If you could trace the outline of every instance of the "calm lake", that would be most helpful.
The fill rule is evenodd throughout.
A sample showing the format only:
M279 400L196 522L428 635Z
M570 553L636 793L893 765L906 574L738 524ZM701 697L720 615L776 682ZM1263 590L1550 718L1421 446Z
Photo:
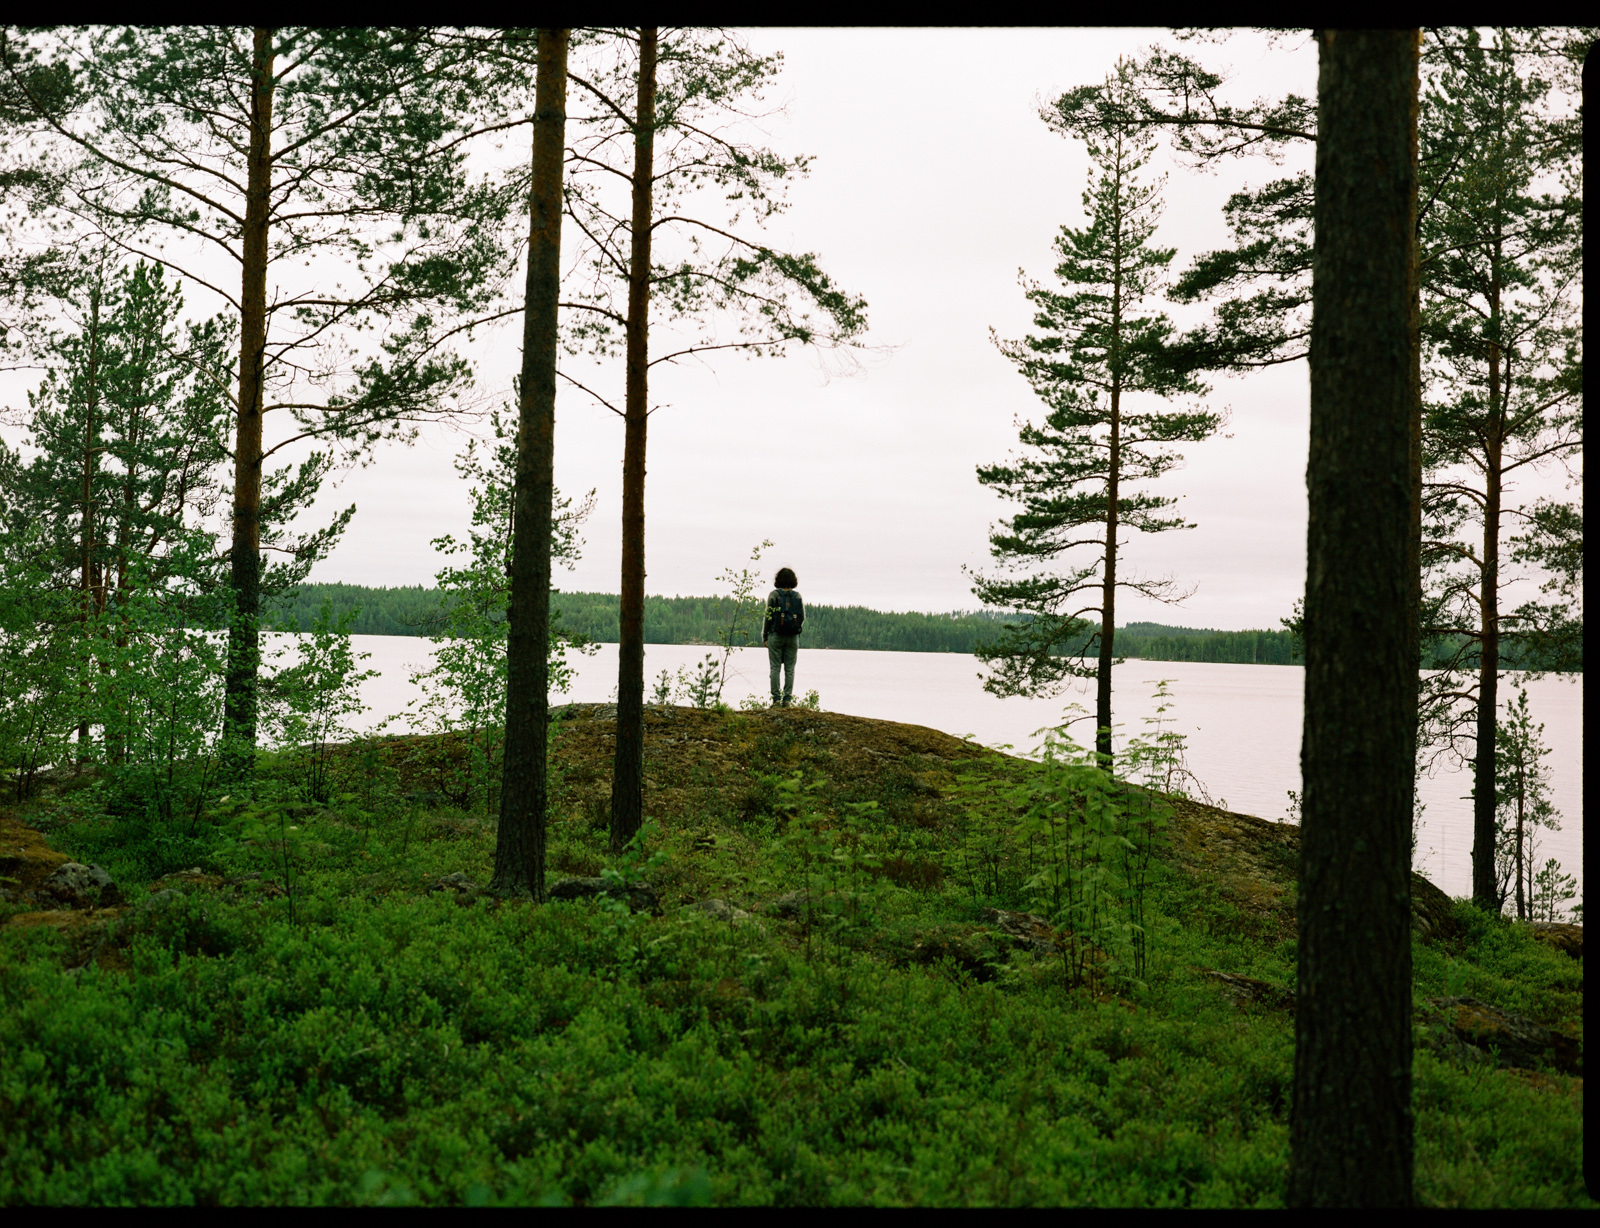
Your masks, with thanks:
M1186 735L1188 764L1220 806L1270 819L1284 818L1288 790L1298 790L1303 671L1300 667L1129 661L1113 673L1114 708L1119 739L1140 734L1156 709L1156 681L1170 680L1172 728ZM1062 722L1065 706L1075 702L1092 711L1093 691L1069 692L1056 700L998 699L982 691L976 659L964 654L801 649L795 683L797 696L815 688L825 710L917 724L1025 753L1038 743L1037 730ZM1568 675L1526 683L1535 720L1543 723L1555 804L1562 817L1562 831L1540 833L1538 858L1556 857L1582 883L1582 676ZM1420 785L1424 811L1417 868L1452 896L1469 895L1471 830L1470 772L1444 767ZM369 728L384 717L403 714L417 692L408 675L430 661L430 641L412 637L353 636L356 651L371 654L364 667L381 671L361 691L369 710L360 727ZM605 643L593 657L574 656L578 677L565 700L600 702L615 700L617 645ZM748 695L767 696L766 650L759 648L736 651L724 700L735 706ZM660 671L694 667L709 650L687 645L646 645L647 694ZM1514 694L1519 682L1515 674L1502 681L1502 695ZM1090 737L1088 722L1072 727L1078 742Z

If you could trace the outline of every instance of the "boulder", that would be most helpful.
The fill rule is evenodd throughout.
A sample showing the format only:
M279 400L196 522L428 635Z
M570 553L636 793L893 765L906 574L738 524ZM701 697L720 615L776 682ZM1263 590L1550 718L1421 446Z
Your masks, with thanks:
M1489 1061L1502 1066L1536 1069L1543 1065L1567 1074L1581 1076L1583 1072L1581 1045L1579 1040L1522 1016L1498 1009L1473 997L1429 998L1417 1017L1425 1026L1423 1045L1467 1062Z
M1237 1002L1251 1002L1275 1009L1282 1009L1292 1013L1295 1007L1295 997L1294 990L1256 979L1209 968L1201 967L1199 971L1220 983L1228 997Z
M1420 874L1411 872L1411 887L1412 930L1421 939L1434 945L1453 944L1464 937L1463 928L1454 915L1455 904L1446 893Z
M775 917L791 918L800 916L805 910L807 902L807 893L803 891L793 891L775 898L762 905L762 912Z
M685 912L698 911L717 921L740 925L755 920L750 912L729 904L725 899L713 898L694 902L684 906L679 911Z
M187 887L193 889L217 889L224 885L225 881L221 875L208 873L199 867L193 867L168 874L150 883L149 888L152 892L171 887Z
M991 908L984 911L984 917L991 922L1017 946L1024 947L1043 953L1052 953L1061 950L1059 931L1044 918L1033 914Z
M148 894L134 912L132 920L136 921L150 914L158 912L174 905L185 897L185 893L175 888L165 888Z
M459 895L475 895L482 890L471 878L461 872L455 872L441 877L427 885L426 892L433 893L444 890L452 891Z
M73 909L123 904L123 896L107 872L97 865L67 862L50 874L33 894L40 903L53 902L57 907Z
M1559 922L1532 922L1527 924L1535 938L1581 961L1582 955L1583 927L1579 925Z
M659 912L659 900L654 889L645 884L624 885L601 877L573 877L560 880L551 887L548 893L551 900L569 900L590 899L602 895L609 895L625 900L633 912Z

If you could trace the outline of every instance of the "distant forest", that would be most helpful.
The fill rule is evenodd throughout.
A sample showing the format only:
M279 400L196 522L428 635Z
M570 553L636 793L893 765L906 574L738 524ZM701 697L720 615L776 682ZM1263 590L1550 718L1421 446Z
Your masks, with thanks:
M969 653L1011 615L998 611L934 613L893 613L852 606L808 605L803 644L808 648ZM424 636L438 633L438 591L422 586L375 588L343 584L306 584L271 608L270 616L287 628L309 629L325 596L336 615L357 609L352 631L359 634ZM1298 664L1302 660L1295 637L1287 630L1221 631L1135 621L1117 630L1116 655L1133 659L1266 664ZM645 641L666 644L709 644L716 643L731 614L731 599L712 597L646 597ZM564 628L598 642L618 642L618 597L613 594L555 592L551 600ZM1522 663L1503 648L1502 666L1515 669ZM759 623L750 622L751 641L759 642ZM1436 652L1427 652L1424 661L1431 666Z
M858 606L817 605L808 605L803 642L807 648L970 653L981 638L993 636L1008 615L995 611L935 613L889 613ZM336 615L357 609L352 631L357 634L428 635L437 632L438 592L423 586L372 588L342 584L306 584L272 610L272 616L285 626L308 630L325 596ZM1117 630L1117 655L1144 659L1238 663L1289 664L1296 660L1293 636L1286 630L1227 632L1136 622ZM709 597L646 597L645 636L646 643L709 644L716 643L732 614L732 599ZM618 597L613 594L556 592L551 600L564 628L600 642L618 641ZM748 622L751 640L759 643L759 621Z

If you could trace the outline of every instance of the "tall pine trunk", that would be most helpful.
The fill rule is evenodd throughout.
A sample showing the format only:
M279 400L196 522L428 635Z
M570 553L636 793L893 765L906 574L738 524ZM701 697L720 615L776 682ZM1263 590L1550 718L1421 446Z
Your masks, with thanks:
M1482 909L1497 911L1499 904L1495 881L1496 803L1496 749L1495 740L1499 666L1498 555L1502 492L1500 441L1492 436L1486 449L1485 494L1481 581L1479 600L1481 623L1473 797L1474 804L1473 883L1474 902Z
M644 499L648 388L648 319L653 201L653 132L655 120L657 30L640 29L640 59L635 129L635 156L632 180L632 220L626 348L626 371L618 697L610 824L611 846L619 851L642 826L644 657L643 620L645 538Z
M257 730L259 646L260 516L263 459L264 355L266 340L266 287L271 176L271 139L274 61L269 28L254 29L251 86L251 127L247 166L246 211L242 233L241 326L238 405L234 455L234 500L230 564L235 606L230 626L224 704L224 751L227 773L239 779L252 771Z
M97 524L95 514L93 481L98 464L99 401L101 329L101 287L98 283L91 288L84 402L84 429L81 464L80 571L80 617L86 649L96 607L95 592L97 577L95 558ZM90 725L89 712L92 684L86 672L80 683L80 700L84 706L77 732L79 763L90 757Z
M1097 668L1096 741L1097 759L1108 772L1112 766L1112 673L1114 658L1115 608L1118 538L1118 504L1120 481L1120 389L1118 380L1114 375L1111 396L1110 454L1107 487L1108 496L1101 633Z
M1517 782L1514 872L1516 880L1515 893L1515 906L1517 919L1525 921L1529 920L1527 902L1532 893L1524 890L1524 837L1525 803L1527 792L1527 779L1524 765L1518 764Z
M1417 669L1411 558L1413 373L1411 283L1416 211L1417 31L1321 31L1315 189L1308 551L1304 632L1306 660L1295 1072L1288 1199L1295 1206L1407 1206L1412 1201L1410 851Z
M1096 748L1098 763L1109 772L1112 767L1112 678L1114 647L1121 451L1120 395L1122 390L1121 368L1122 360L1123 218L1121 210L1121 157L1119 152L1118 163L1119 179L1113 245L1110 418L1103 598L1099 653L1097 665Z
M537 34L538 59L530 209L530 228L515 489L507 657L508 683L500 813L492 893L545 900L551 543L557 342L568 29L540 29Z
M1503 494L1503 425L1507 417L1504 411L1499 346L1492 338L1488 347L1488 409L1484 442L1484 503L1479 605L1479 658L1474 779L1473 898L1479 908L1498 912L1499 903L1495 872L1496 815L1495 794L1496 760L1496 728L1500 635L1498 611L1499 535ZM1490 333L1497 338L1501 318L1497 260L1494 279L1489 287Z

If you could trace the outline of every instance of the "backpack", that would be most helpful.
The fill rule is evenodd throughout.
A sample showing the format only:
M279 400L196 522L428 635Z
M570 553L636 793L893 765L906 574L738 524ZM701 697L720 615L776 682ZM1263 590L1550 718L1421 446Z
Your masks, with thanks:
M805 616L801 596L795 590L777 590L777 604L772 607L772 633L780 635L800 635Z

